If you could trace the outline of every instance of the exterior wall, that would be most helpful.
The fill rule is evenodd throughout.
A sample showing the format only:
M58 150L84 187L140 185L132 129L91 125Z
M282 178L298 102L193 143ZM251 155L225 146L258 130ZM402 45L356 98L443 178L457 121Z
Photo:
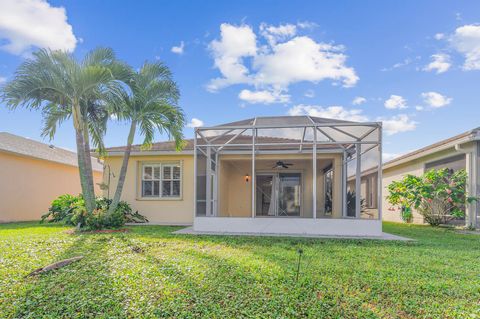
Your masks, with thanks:
M362 219L378 219L378 175L377 171L372 173L368 174L361 177L361 190L360 195L363 202L361 216ZM355 192L355 178L350 178L347 183L347 190ZM371 198L372 199L368 200L370 193L372 194Z
M141 214L147 217L151 224L171 224L188 225L193 223L193 214L194 208L193 204L194 188L194 164L193 155L166 155L152 156L131 156L129 162L121 199L129 203L134 210L138 210ZM158 162L180 162L182 169L181 194L181 198L142 198L141 193L141 169L143 163L156 163ZM119 156L109 157L105 160L105 164L110 166L110 169L114 176L110 175L110 197L113 197L117 184L123 157ZM106 169L104 179L105 183L108 183L108 169ZM103 196L107 196L108 192L106 189Z
M220 157L219 180L219 216L242 217L251 217L251 192L252 182L246 182L244 178L246 173L252 176L250 155L224 155ZM317 217L337 218L341 218L342 214L341 209L341 173L342 167L341 154L317 154ZM301 217L312 218L312 203L313 199L312 192L312 156L307 154L285 154L281 156L282 160L292 161L296 163L289 170L276 170L279 172L302 172L302 194ZM334 177L333 202L333 211L331 216L324 215L324 200L323 191L324 187L323 176L323 164L331 160L333 161ZM280 155L256 155L256 169L257 173L266 172L276 172L271 167L272 163L278 159Z
M0 222L5 222L37 220L48 211L51 201L60 195L68 193L71 194L77 194L81 193L81 189L78 168L76 167L49 161L7 153L0 152ZM94 179L97 195L100 191L97 184L102 181L102 172L94 172Z
M453 146L451 148L428 155L405 163L386 168L383 171L383 190L382 194L383 198L382 201L383 207L382 214L385 221L404 222L401 218L400 211L391 207L386 198L388 195L388 190L387 188L390 183L394 181L399 180L408 174L416 175L420 175L424 173L426 164L430 162L439 160L460 154L462 154L455 150ZM413 213L413 223L421 224L424 223L423 217L414 210ZM478 184L479 176L472 177L477 180ZM465 147L469 147L468 143Z

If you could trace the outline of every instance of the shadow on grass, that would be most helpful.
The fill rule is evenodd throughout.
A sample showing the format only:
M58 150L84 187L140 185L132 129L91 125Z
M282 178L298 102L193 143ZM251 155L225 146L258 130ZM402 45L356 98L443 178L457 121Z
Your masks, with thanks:
M77 256L85 256L82 260L53 271L25 279L24 296L17 302L15 317L24 318L86 318L100 317L106 308L113 317L124 317L122 309L122 298L116 294L113 286L108 261L105 257L108 251L108 237L90 237L82 235L74 235L76 239L73 244L56 257L53 262Z

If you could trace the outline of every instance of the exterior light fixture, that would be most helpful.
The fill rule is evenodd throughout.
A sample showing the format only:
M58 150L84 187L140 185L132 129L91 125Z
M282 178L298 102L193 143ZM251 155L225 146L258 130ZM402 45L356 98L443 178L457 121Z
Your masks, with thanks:
M248 183L250 181L250 177L249 174L246 174L244 178L246 180L244 181Z

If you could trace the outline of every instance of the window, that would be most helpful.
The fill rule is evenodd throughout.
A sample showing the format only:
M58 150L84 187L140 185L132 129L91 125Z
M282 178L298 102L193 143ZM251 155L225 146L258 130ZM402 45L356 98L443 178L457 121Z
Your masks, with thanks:
M331 164L329 167L324 170L324 189L325 187L324 194L325 198L324 199L324 205L325 215L330 215L332 214L333 206L333 170Z
M144 164L142 168L142 197L176 198L179 198L181 194L181 166L177 163L159 163L157 164Z
M451 170L457 171L461 169L465 169L466 165L466 158L465 154L461 154L453 156L450 157L435 161L426 163L425 166L425 171L427 171L431 169L437 169L435 170L446 168L453 169Z

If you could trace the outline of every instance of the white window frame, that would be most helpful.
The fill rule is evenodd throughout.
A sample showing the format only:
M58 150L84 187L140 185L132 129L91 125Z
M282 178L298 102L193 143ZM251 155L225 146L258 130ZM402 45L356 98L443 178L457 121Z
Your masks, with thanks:
M139 194L141 199L166 200L172 199L173 200L177 200L182 198L183 182L183 166L181 162L145 162L141 164L140 177L140 190ZM152 194L153 194L153 182L158 180L159 186L159 191L158 195L146 195L144 193L144 182L151 181L152 183ZM178 195L163 195L163 182L170 182L171 186L170 190L170 194L172 194L173 190L173 182L178 180L179 184L179 193ZM145 170L148 166L152 168L152 179L145 179ZM178 167L180 171L179 174L179 178L173 178L173 167ZM170 178L164 178L164 167L170 167ZM155 178L154 172L155 168L159 168L159 178Z

